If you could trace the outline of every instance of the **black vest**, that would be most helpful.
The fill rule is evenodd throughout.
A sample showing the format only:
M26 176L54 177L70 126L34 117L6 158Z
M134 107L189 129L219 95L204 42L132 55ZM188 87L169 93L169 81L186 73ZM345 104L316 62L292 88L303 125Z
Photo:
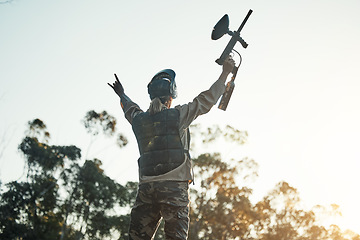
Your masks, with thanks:
M153 115L151 115L147 112L141 113L134 118L132 122L132 127L137 140L140 153L140 158L138 159L138 163L141 176L157 176L168 172L178 167L185 161L184 148L181 141L179 131L179 111L176 109L167 109Z

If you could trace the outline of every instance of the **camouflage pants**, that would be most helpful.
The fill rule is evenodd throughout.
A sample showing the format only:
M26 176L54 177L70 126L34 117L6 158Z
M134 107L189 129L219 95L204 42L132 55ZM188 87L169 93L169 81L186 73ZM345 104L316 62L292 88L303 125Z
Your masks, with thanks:
M187 238L189 223L189 183L187 182L163 181L165 182L153 182L140 184L138 190L135 204L131 212L131 217L129 233L129 240L142 240L153 239L157 229L160 224L162 217L165 221L165 233L166 239L177 239L186 240Z

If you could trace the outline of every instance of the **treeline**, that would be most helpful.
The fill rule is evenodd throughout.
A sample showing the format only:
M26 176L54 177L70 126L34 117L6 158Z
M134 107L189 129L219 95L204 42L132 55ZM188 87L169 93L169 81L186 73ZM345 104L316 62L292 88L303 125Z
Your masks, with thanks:
M25 159L26 175L23 180L0 184L0 239L45 240L106 239L127 239L130 209L135 200L137 183L131 182L122 185L107 176L102 168L101 159L82 159L82 150L75 146L59 146L50 144L50 135L44 122L39 119L28 122L28 129L19 147ZM360 240L360 235L349 231L345 232L335 225L328 227L322 226L318 221L317 211L301 209L299 196L296 189L285 182L281 182L266 196L256 204L250 201L252 190L244 184L237 183L239 179L245 180L257 175L257 163L247 158L236 160L224 160L220 153L203 153L193 159L196 182L191 191L191 206L189 240L201 239L286 240L331 240ZM115 139L120 148L125 147L128 142L125 136L117 132L116 119L105 111L101 112L89 111L82 120L85 128L92 138L102 134ZM193 125L194 139L200 139L205 144L211 144L222 136L224 141L241 144L245 142L247 133L228 126L224 128L213 127L204 131ZM160 228L155 239L165 239ZM335 204L333 211L338 211Z

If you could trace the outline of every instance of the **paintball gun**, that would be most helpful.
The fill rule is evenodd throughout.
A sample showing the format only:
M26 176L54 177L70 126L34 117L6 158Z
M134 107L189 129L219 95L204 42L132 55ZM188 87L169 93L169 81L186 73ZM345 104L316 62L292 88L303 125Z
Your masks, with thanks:
M218 108L225 111L229 102L231 96L235 86L234 81L236 77L238 69L241 63L241 55L234 49L235 43L240 42L243 47L247 48L248 44L240 37L240 32L244 26L253 11L250 9L245 18L238 29L238 30L233 32L229 30L229 18L226 13L217 23L214 27L211 36L211 40L216 40L222 37L226 33L232 36L226 47L220 57L215 62L222 66L225 60L229 56L232 51L234 51L239 54L240 58L240 62L238 66L235 66L232 72L233 75L230 81L227 83L225 92L224 93L219 104Z

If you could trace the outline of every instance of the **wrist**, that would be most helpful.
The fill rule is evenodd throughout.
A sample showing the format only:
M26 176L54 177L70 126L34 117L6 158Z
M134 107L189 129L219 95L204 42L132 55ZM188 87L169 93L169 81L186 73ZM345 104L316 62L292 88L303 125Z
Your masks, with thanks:
M222 72L219 78L219 79L223 80L225 82L227 78L230 73L231 72L227 72L223 71Z
M125 95L124 92L116 92L117 95L121 98Z

